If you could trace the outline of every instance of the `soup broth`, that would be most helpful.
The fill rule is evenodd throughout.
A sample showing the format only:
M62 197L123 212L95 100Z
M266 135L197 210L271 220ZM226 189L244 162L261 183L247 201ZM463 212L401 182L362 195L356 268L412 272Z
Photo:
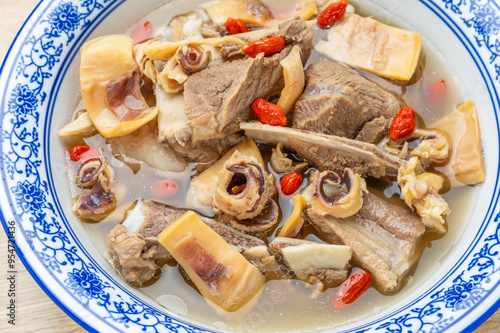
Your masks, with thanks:
M304 331L345 326L355 321L388 308L410 293L436 269L457 241L466 222L477 189L468 185L450 188L442 196L449 204L451 212L447 219L448 231L442 239L433 234L426 234L421 243L420 249L423 253L413 276L403 289L395 295L384 295L371 287L363 296L363 300L340 310L335 308L332 303L338 288L327 289L314 298L310 297L315 287L295 279L269 280L259 295L241 309L233 313L220 312L206 302L194 286L189 284L173 260L164 262L160 274L142 286L135 286L145 295L180 317L186 317L210 326L232 330L263 332L290 331ZM190 208L185 201L190 182L197 173L195 164L189 164L185 171L178 173L157 170L140 161L130 160L116 154L111 145L101 135L79 136L63 140L68 148L75 144L85 144L95 147L103 147L108 160L115 173L115 180L112 187L118 201L117 208L103 221L96 223L82 222L97 248L112 264L107 251L106 236L114 226L124 219L127 210L137 199L152 199L177 207ZM425 57L425 69L422 78L415 83L403 88L393 82L362 71L359 73L402 96L407 104L413 107L421 118L419 125L424 128L455 108L458 103L464 101L463 92L440 56L423 37L423 53ZM173 16L198 8L195 1L174 0L154 10L138 20L137 25L150 20L157 35L162 36L166 25ZM438 108L430 107L424 97L430 84L442 78L447 82L447 95ZM368 181L369 188L376 194L402 206L404 202L399 197L397 182L381 184L375 181ZM152 193L152 184L161 179L170 179L177 182L179 190L175 196L168 198L155 197ZM271 242L276 232L291 214L293 207L292 197L280 197L281 223L266 234L266 241ZM307 222L300 238L322 242L322 235ZM70 164L68 178L73 198L81 192L74 184L77 169ZM363 16L376 16L376 12L367 10L362 1L352 1L357 13ZM326 32L315 26L311 29L315 36L315 42L326 37ZM327 59L314 50L308 64ZM285 12L290 1L274 1L268 0L264 3L282 6ZM266 161L269 165L270 146L260 145ZM136 25L132 25L125 33L132 31ZM398 22L384 22L396 26ZM82 103L75 110L84 109Z

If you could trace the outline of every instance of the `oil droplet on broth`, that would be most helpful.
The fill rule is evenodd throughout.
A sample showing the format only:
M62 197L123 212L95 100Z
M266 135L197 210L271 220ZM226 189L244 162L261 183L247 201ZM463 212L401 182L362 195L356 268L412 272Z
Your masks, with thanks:
M212 323L212 325L218 328L223 329L227 328L226 324L220 321L216 321Z
M156 300L159 304L171 311L177 314L182 315L186 315L187 313L187 306L185 302L180 298L174 295L171 295L167 294L165 295L159 296Z

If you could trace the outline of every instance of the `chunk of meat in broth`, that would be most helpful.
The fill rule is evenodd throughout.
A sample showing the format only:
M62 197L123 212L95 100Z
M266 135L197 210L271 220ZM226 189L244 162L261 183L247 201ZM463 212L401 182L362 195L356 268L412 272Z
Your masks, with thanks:
M375 142L387 133L387 129L389 128L390 124L390 119L388 119L383 116L376 118L369 122L365 123L355 138L356 140L371 143Z
M183 112L182 117L177 115L178 125L174 129L170 124L170 110L160 105L159 128L159 140L169 145L177 152L189 160L199 162L208 162L221 155L224 151L225 145L214 145L222 149L215 149L213 154L206 155L194 152L202 147L203 142L212 142L221 140L239 131L239 123L252 118L252 112L250 107L256 98L267 98L280 92L284 86L284 80L283 71L280 63L290 52L295 44L301 48L303 65L307 62L312 49L312 34L307 32L308 27L303 21L292 21L284 24L301 27L297 29L286 29L297 33L287 39L291 42L279 53L266 57L261 54L254 58L249 57L224 63L217 66L209 67L194 74L184 83L184 109L180 108L174 112Z
M122 225L116 225L106 237L109 252L114 261L115 268L117 269L124 280L131 283L139 283L147 281L151 279L156 271L159 267L154 259L155 254L157 250L157 245L149 243L144 239L144 236L136 232L128 231L126 227Z
M295 105L293 125L294 128L355 139L360 139L367 142L373 142L388 129L390 119L399 111L403 104L395 95L379 86L375 83L363 77L356 71L343 64L329 61L324 61L310 65L305 72L307 85L304 92ZM376 132L372 133L375 127Z
M340 242L351 247L355 261L360 265L371 272L378 289L384 292L392 292L402 287L404 278L412 266L417 261L416 250L417 246L425 230L424 225L419 217L406 209L393 205L371 193L364 193L362 206L358 213L348 218L337 218L330 215L321 216L308 209L306 213L313 225L332 242Z
M342 174L345 168L350 168L355 172L363 176L370 176L378 178L386 176L396 176L403 162L382 151L376 146L372 144L340 137L322 134L290 128L279 127L275 127L255 122L241 123L240 128L245 131L246 136L268 144L275 145L282 141L284 146L296 151L299 157L309 161L310 163L321 171L327 170L331 170Z
M173 207L150 200L139 200L129 212L123 222L113 228L106 238L109 252L115 262L115 267L126 281L133 283L139 283L147 281L152 278L153 274L158 267L157 260L171 257L167 250L158 242L158 236L163 230L187 212L187 210ZM263 272L276 273L279 269L273 255L268 252L265 242L258 238L240 232L225 224L206 217L200 217L208 226L218 234L234 248L254 264Z

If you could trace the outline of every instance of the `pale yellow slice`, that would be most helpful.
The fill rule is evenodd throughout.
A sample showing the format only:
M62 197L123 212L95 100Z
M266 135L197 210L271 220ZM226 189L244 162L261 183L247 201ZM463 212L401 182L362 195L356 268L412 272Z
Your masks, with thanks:
M365 18L355 14L346 14L343 20L332 28L328 36L328 41L320 41L316 46L316 50L323 54L336 60L384 77L399 80L409 80L413 75L417 66L421 50L421 35L416 33L383 24L369 17Z
M240 39L232 36L225 36L220 38L194 39L175 42L156 40L147 44L143 49L143 54L151 60L157 60L166 61L170 59L177 51L181 46L186 45L192 44L201 45L219 45L225 43L230 43L244 46L247 43Z
M454 111L430 126L430 127L444 130L449 133L453 140L453 150L451 160L449 165L439 170L446 174L450 179L453 185L461 185L459 184L472 185L484 183L486 175L483 154L483 150L477 112L477 109L472 101L468 101L458 106Z
M273 23L292 19L296 17L300 17L304 20L308 20L313 16L318 14L318 8L316 2L313 0L263 0L262 2L267 6L272 13L274 19Z
M81 50L80 82L82 97L90 119L101 135L107 138L120 136L128 134L155 118L158 113L158 107L144 108L139 117L133 120L121 121L112 110L109 104L107 88L111 84L140 72L133 53L133 40L127 35L111 35L97 38L84 44ZM131 96L132 104L146 105L143 96Z
M76 119L59 130L58 133L59 136L82 135L90 132L94 130L95 128L90 119L88 112L82 112Z
M224 25L228 18L239 19L248 24L263 26L273 19L272 14L267 7L257 0L221 0L212 4L206 8L206 12L212 21L219 25Z
M265 279L258 269L248 261L236 250L229 245L225 240L202 221L195 212L189 211L169 226L159 235L158 240L168 251L185 271L204 297L229 312L236 311L256 296L265 283Z
M307 202L303 196L299 194L293 196L294 203L294 207L291 215L285 223L279 233L277 237L296 237L303 225L304 219L302 215L307 206Z
M318 14L318 9L316 4L315 1L311 0L312 1L308 1L303 5L301 5L299 11L298 9L297 15L301 17L304 21L309 19L313 16Z
M282 91L280 98L277 104L283 110L285 114L289 113L293 108L297 99L300 97L303 91L305 83L305 78L300 51L301 53L300 47L294 45L294 47L288 56L279 63L282 65L285 83L285 87Z

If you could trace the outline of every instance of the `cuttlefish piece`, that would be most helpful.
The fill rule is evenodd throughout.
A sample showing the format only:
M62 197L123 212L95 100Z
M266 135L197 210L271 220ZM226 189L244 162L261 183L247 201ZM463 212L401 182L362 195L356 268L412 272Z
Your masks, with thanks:
M82 218L99 221L103 219L113 211L117 203L117 199L110 189L110 184L114 177L114 171L108 163L101 147L100 150L100 158L88 160L80 167L76 181L78 185L84 188L93 187L87 192L81 194L73 205L73 209L74 213Z
M272 149L272 153L270 161L273 169L276 173L288 173L292 171L298 171L306 167L307 167L308 163L306 162L299 163L294 165L292 160L286 156L288 155L282 152L283 147L283 143L279 142L276 147Z
M239 220L251 219L260 214L269 200L275 192L274 177L272 174L268 174L260 164L253 158L242 156L239 152L235 152L232 158L227 161L221 173L215 189L213 200L213 209L216 214L227 214Z
M316 285L316 290L311 296L313 298L328 288L335 287L341 284L347 277L347 273L350 268L349 260L351 259L352 251L349 246L318 243L300 239L281 237L277 237L268 245L272 250L278 253L288 268L294 271L295 277L306 282L310 285Z
M149 107L140 91L141 73L134 56L133 40L129 36L123 35L111 35L97 38L86 43L81 49L80 82L83 101L93 124L104 137L114 137L128 134L156 117L159 107Z
M398 176L398 183L401 190L401 195L405 202L410 207L414 206L418 214L422 219L423 224L432 231L440 233L446 232L444 216L448 215L451 211L447 203L439 194L437 188L426 182L426 178L418 179L419 169L421 169L420 162L418 157L412 157L407 164L400 168Z
M177 60L182 69L189 75L190 75L203 69L206 68L211 59L211 53L200 46L196 44L190 44L186 45L182 45L177 51L176 54Z
M73 206L73 212L82 218L96 221L100 221L110 214L115 209L117 201L114 195L107 186L108 178L101 173L98 177L98 180L90 191L80 195Z
M257 217L240 220L233 217L229 218L229 222L232 227L238 230L251 233L257 233L264 232L268 230L274 226L278 222L279 212L278 206L274 200L269 199L267 205L265 205L269 207L269 211L266 216L261 218ZM223 216L221 219L226 220L228 216Z
M415 156L419 157L421 162L426 164L435 163L439 163L444 162L447 158L449 154L450 147L448 141L444 135L439 133L435 131L421 130L415 131L415 135L421 136L422 140L418 146L411 152L411 156Z
M109 165L105 156L104 155L102 147L99 151L100 153L100 158L95 158L87 160L79 169L78 174L76 181L77 185L84 187L90 187L96 184L101 174L104 176L103 180L108 186L110 181L114 178L114 173L113 169Z
M308 187L303 194L306 200L310 205L312 211L316 214L320 216L328 215L339 218L346 218L355 215L361 208L363 204L363 192L367 193L366 184L365 180L351 170L346 168L343 177L343 185L339 176L335 173L331 171L326 171L321 173L316 172L312 179L312 186ZM330 187L331 193L327 193L326 186Z

